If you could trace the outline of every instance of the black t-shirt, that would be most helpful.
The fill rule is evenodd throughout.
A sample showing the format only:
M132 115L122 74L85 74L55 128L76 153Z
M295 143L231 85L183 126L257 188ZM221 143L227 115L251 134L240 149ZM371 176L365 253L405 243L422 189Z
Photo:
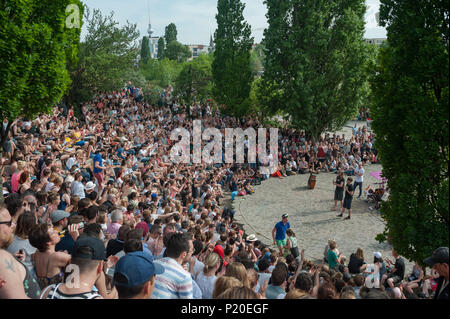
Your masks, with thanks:
M348 266L350 273L355 274L361 273L360 272L360 268L363 264L364 266L364 261L358 258L355 254L351 254Z
M348 191L352 192L354 189L353 190L353 186L352 184L348 185L349 184L345 185L346 190L345 192L345 196L344 200L345 199L351 200L353 197L353 193L351 196L347 191L348 188Z
M341 192L345 189L344 188L345 184L345 179L340 177L341 176L337 176L336 181L336 191ZM338 185L343 182L344 182L343 186L341 187L338 186Z
M437 281L438 284L435 292L434 299L449 299L449 297L448 292L449 294L448 285L448 281L446 284L445 288L442 289L442 292L441 290L443 283L444 285L445 277L442 276L438 278Z
M403 258L399 257L396 261L394 267L397 270L393 273L397 276L398 276L403 279L405 271L405 264Z

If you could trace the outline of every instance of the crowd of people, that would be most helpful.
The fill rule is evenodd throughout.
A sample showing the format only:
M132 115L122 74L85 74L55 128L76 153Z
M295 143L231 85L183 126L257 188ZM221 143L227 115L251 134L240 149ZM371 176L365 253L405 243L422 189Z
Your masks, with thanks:
M404 265L394 251L395 263L384 259L376 251L373 263L366 263L362 249L351 255L348 263L332 240L328 243L323 262L319 264L306 260L285 213L273 231L275 250L259 241L255 235L246 235L234 219L234 211L223 203L226 194L231 193L231 197L251 195L254 191L253 186L271 177L258 171L266 163L242 164L173 164L170 160L170 148L177 142L168 138L173 129L182 127L192 131L192 119L201 119L203 127L216 127L224 133L225 128L262 127L256 118L238 119L223 115L208 104L195 104L189 108L171 97L172 89L164 90L159 105L151 106L143 100L141 91L130 85L119 92L99 92L93 100L81 106L81 113L77 118L73 109L56 108L51 115L41 114L35 119L19 119L14 122L3 147L5 151L1 161L4 203L0 207L0 258L6 262L0 264L0 298L93 299L97 298L210 299L301 299L415 298L448 298L448 248L438 249L427 263L435 269L431 276L425 276L418 263L405 281ZM364 127L354 131L351 137L327 134L314 143L303 132L285 128L279 130L279 167L272 177L280 178L296 174L334 172L343 180L343 174L356 177L356 183L345 190L351 193L363 182L358 180L363 165L378 162L374 135ZM341 209L349 209L350 216L351 201L345 199ZM335 201L342 200L341 193L335 195Z

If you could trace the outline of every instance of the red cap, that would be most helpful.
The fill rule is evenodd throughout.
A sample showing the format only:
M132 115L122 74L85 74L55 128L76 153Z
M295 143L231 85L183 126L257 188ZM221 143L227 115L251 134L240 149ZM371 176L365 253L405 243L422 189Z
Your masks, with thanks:
M135 229L142 229L143 231L143 236L145 237L147 234L149 230L149 228L146 222L142 222L138 223L135 227Z
M214 252L218 254L223 260L224 258L224 250L222 246L218 245L216 245L214 249Z

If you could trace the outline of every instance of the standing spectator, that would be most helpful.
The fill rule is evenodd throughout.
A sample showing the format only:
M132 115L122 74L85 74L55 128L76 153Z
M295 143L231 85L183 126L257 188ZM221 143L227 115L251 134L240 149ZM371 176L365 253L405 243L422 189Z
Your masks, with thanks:
M286 246L287 242L286 237L286 233L287 229L291 228L290 224L288 220L288 214L283 214L282 216L282 220L276 224L272 231L273 244L277 246L279 250L280 254L280 256L283 256L284 247Z
M155 285L155 276L164 273L164 268L159 265L154 263L143 251L135 251L127 254L120 259L115 266L114 283L119 295L119 299L148 299L152 296Z
M351 208L354 191L352 184L353 179L350 176L347 180L347 183L345 187L345 193L344 202L342 207L341 214L338 215L338 217L343 217L343 213L344 215L346 208L348 211L348 215L345 219L347 220L351 218Z
M448 301L449 295L448 289L449 277L449 247L440 247L435 250L429 258L425 259L425 263L439 273L440 277L437 280L437 286L435 294L433 299L447 299Z
M300 255L298 245L297 239L295 234L292 229L290 229L290 228L286 230L287 240L287 246L290 250L291 253L294 258L294 259L298 257Z
M354 173L356 177L355 178L355 182L353 188L353 190L356 190L356 187L359 187L359 194L357 198L359 199L361 197L362 191L363 180L364 176L364 172L365 172L361 162L358 163L358 166L357 170L356 168Z
M94 156L93 163L93 170L94 176L97 181L98 185L98 193L102 193L101 192L103 188L104 177L103 176L103 172L106 168L103 164L104 150L100 149L96 155Z
M335 190L334 199L334 206L333 210L336 211L337 209L337 202L340 202L340 208L342 211L343 207L343 203L342 203L344 192L344 184L345 182L344 173L341 169L335 181L334 180L332 184L336 186Z
M183 268L190 259L194 249L193 246L192 239L185 234L174 233L169 240L165 252L166 257L156 260L155 264L163 267L165 272L156 276L155 288L151 299L193 299L193 287L191 274Z

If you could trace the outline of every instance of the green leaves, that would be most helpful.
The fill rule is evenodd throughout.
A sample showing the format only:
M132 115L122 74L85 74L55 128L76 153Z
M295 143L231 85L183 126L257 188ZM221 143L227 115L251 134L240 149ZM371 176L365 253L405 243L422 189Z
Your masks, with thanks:
M67 90L71 81L66 66L76 61L79 47L81 28L67 28L65 22L68 15L65 11L68 4L75 4L82 14L84 9L82 3L77 0L63 0L59 1L43 0L31 0L15 1L5 0L0 5L0 72L1 76L0 95L0 116L11 121L20 116L31 118L40 112L48 112L54 104L58 103L63 95Z
M167 44L171 43L173 41L177 41L177 29L175 24L174 23L170 23L165 29L165 33L164 37Z
M186 63L178 76L175 83L175 95L180 95L182 99L184 99L188 106L195 96L197 101L206 99L211 97L212 85L212 56L203 54L196 59L190 62Z
M144 36L142 40L141 47L141 59L142 63L146 64L151 57L151 56L149 44L149 38L145 36Z
M448 182L449 150L448 129L449 107L448 96L449 76L448 53L448 2L440 1L389 1L383 0L380 10L380 18L388 30L388 45L381 49L372 83L374 101L372 126L377 136L376 146L379 151L383 167L383 174L389 181L391 200L380 209L387 222L385 233L389 233L394 249L406 257L421 263L435 249L440 246L448 246L449 225L448 200L449 187Z
M72 87L67 99L69 104L76 104L87 101L93 96L94 90L112 91L121 88L128 79L127 74L138 71L133 71L138 57L139 51L136 44L139 37L139 33L135 24L128 23L120 28L117 27L118 23L114 20L112 12L109 16L103 16L99 10L95 9L93 11L87 10L84 17L88 33L85 38L85 40L81 45L78 63L71 67L71 76L73 83Z
M214 37L215 43L214 60L212 66L212 70L214 81L213 94L217 102L225 106L224 111L229 114L235 114L234 109L240 113L246 108L251 88L251 84L253 80L252 71L250 67L250 51L253 44L253 39L251 36L251 27L244 21L243 12L245 5L239 0L218 0L217 8L218 12L216 16L217 26Z
M189 48L188 46L184 45L179 42L175 40L174 40L170 42L169 41L165 50L165 57L171 60L180 62L184 62L188 59L192 57L192 53Z
M268 10L267 15L269 26L264 33L265 70L262 83L265 105L274 111L281 111L291 116L294 124L316 138L325 131L333 131L340 128L356 114L358 106L364 94L362 90L368 76L367 67L370 53L364 41L364 23L365 3L361 0L342 1L290 0L265 0Z

